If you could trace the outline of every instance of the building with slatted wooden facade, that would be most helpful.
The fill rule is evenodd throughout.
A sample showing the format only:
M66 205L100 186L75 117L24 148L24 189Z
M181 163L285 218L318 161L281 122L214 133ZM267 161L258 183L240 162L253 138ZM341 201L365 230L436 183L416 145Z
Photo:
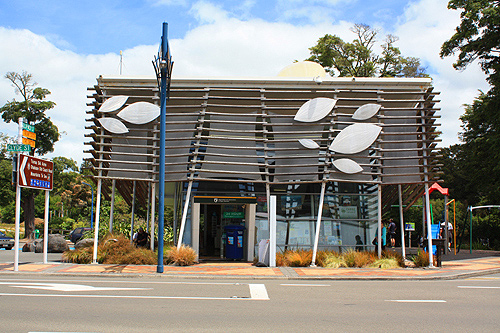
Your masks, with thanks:
M438 139L436 97L430 78L311 78L271 77L267 78L209 78L191 79L173 78L166 110L166 156L165 161L166 205L174 211L174 227L178 232L183 224L182 240L196 249L200 256L224 256L224 226L241 225L245 227L243 243L245 259L252 260L257 253L256 247L260 240L269 238L269 198L276 195L277 239L278 250L301 247L310 249L315 242L316 226L319 225L318 249L339 249L355 247L357 234L366 249L373 249L371 242L382 214L397 202L400 193L404 205L411 205L438 176L436 157ZM159 93L156 78L100 76L91 91L88 115L88 154L95 182L101 184L102 195L109 199L116 190L129 202L147 206L154 217L159 165Z

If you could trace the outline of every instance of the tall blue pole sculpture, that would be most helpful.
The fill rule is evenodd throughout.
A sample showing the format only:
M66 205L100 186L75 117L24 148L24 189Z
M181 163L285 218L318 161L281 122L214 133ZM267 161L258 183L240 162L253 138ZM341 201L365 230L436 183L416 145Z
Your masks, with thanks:
M166 102L168 101L173 63L171 59L167 36L168 30L168 24L164 21L160 48L158 56L154 58L153 65L155 70L160 91L160 141L159 164L159 189L158 222L158 256L157 273L163 273L164 269L163 264L164 238L164 224L165 170L165 142L166 120Z
M84 182L82 182L83 184L88 185L91 189L92 198L91 205L91 220L90 218L91 224L91 229L93 229L93 222L94 216L93 212L94 202L94 194L92 185L88 183Z

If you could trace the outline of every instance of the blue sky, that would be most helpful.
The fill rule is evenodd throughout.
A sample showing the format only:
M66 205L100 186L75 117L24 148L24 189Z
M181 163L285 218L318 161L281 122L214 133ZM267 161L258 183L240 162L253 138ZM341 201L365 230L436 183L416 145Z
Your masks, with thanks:
M356 23L368 24L379 31L377 45L381 44L388 33L400 37L397 44L403 55L419 57L433 79L435 90L440 92L442 147L457 143L463 104L472 102L479 89L488 90L484 75L476 64L461 72L452 69L453 58L441 59L438 54L442 43L452 35L456 26L460 23L460 13L447 9L447 0L245 0L241 1L189 0L119 0L85 1L55 0L0 0L0 76L11 71L32 73L37 83L53 93L48 97L58 105L47 113L63 133L51 156L68 156L80 163L83 157L87 95L87 88L94 85L99 75L119 75L119 51L123 49L123 76L154 75L151 62L158 49L163 22L168 22L170 45L175 63L173 77L241 76L273 76L295 60L305 60L309 55L308 48L314 45L318 39L328 33L337 35L347 41L352 41L355 37L349 29ZM14 90L6 79L0 77L0 106L15 98ZM0 133L16 136L16 125L0 122Z
M27 29L37 34L45 36L58 47L84 54L94 54L114 52L143 44L152 44L158 41L162 22L169 22L169 38L183 38L188 31L202 24L197 18L196 12L193 7L198 1L169 0L129 1L108 0L102 1L64 1L17 0L19 1L3 1L0 10L0 21L4 27L16 29ZM407 2L399 0L371 1L299 1L295 0L279 1L260 0L258 1L217 1L211 2L217 7L228 12L230 16L241 20L260 19L269 22L284 22L296 25L309 25L324 21L334 22L347 21L382 26L386 29L391 29L396 22L395 18L402 14Z

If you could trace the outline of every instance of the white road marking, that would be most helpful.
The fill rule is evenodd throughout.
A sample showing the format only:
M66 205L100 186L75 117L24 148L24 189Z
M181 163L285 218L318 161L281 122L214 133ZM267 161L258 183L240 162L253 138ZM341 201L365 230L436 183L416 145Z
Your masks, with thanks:
M268 294L266 288L264 284L249 284L251 299L256 300L269 300Z
M444 300L385 300L389 302L407 303L446 303L446 301Z
M331 285L323 284L279 284L282 286L297 286L314 287L328 287Z
M110 287L97 287L84 285L74 284L47 283L16 283L13 286L12 283L0 282L0 284L9 284L10 287L19 288L40 289L45 290L64 291L68 292L83 291L99 291L122 290L150 290L153 288L132 288Z
M19 283L16 281L27 281L31 283L37 282L48 283L52 283L55 281L67 282L76 283L111 283L115 284L119 283L134 284L174 284L197 285L245 285L248 283L223 282L197 282L175 281L157 281L143 280L139 281L117 280L98 280L94 279L90 280L59 280L53 279L49 280L43 279L0 279L0 281L14 281L9 284ZM9 283L4 283L0 282L0 284L7 284ZM51 281L49 282L43 282L45 281Z
M458 288L475 289L500 289L500 287L494 286L457 286Z
M13 296L36 297L79 297L110 298L126 298L149 299L184 299L207 300L269 300L269 297L266 288L264 284L248 284L250 293L250 297L239 297L235 296L229 297L201 297L179 296L151 296L129 295L94 295L72 294L26 294L4 293L0 293L0 296ZM10 286L8 287L38 289L70 292L81 291L100 291L123 290L151 290L154 288L132 288L110 287L97 287L85 285L71 284L47 283L39 283L19 282L15 283L11 282L0 282L1 284ZM187 284L212 284L216 285L219 283L184 283ZM230 283L232 285L245 285L238 283ZM227 286L229 283L221 283Z
M79 295L75 294L71 295L65 294L26 294L4 293L0 293L0 296L13 296L36 297L68 297L91 298L117 298L140 299L180 299L203 300L254 300L253 298L249 298L217 297L204 297L172 296L144 296L122 295L87 295L81 294Z

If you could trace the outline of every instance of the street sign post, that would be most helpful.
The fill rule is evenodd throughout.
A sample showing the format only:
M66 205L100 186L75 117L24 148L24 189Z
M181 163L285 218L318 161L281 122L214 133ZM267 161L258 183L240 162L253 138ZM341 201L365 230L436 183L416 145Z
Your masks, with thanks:
M7 144L7 151L18 152L29 152L31 151L31 147L30 145L22 144Z
M22 124L22 129L26 130L30 132L35 132L35 130L34 126L24 122Z
M37 158L27 155L20 154L18 164L19 168L18 173L18 182L20 187L23 187L35 189L52 190L53 186L53 162Z

